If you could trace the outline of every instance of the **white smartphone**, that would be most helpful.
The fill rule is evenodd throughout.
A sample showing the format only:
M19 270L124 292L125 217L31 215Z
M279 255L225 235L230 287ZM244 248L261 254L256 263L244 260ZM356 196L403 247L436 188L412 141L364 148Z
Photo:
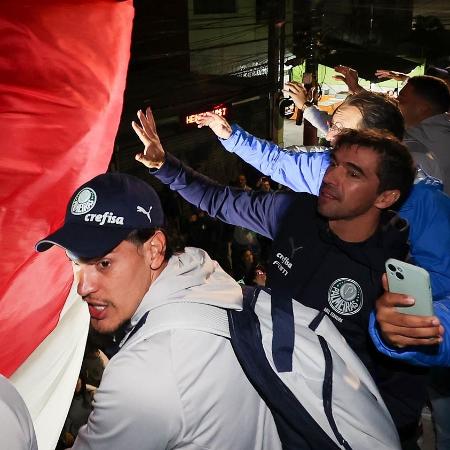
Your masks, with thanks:
M397 307L397 310L402 313L424 316L434 316L432 294L429 273L424 269L411 264L391 258L385 262L389 291L395 293L405 294L415 299L415 304L411 306L407 306Z

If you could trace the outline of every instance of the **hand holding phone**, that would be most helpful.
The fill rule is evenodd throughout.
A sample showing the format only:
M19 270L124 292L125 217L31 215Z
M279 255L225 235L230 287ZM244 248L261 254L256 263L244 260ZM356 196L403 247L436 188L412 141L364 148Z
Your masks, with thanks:
M425 316L413 314L409 314L411 308L417 301L417 290L414 295L410 295L411 290L401 289L394 289L392 279L393 275L397 279L401 279L401 275L397 278L396 273L400 274L404 277L404 272L399 272L397 264L392 264L392 269L386 268L387 273L383 275L382 279L383 287L385 291L376 301L376 318L383 340L391 346L401 348L412 346L431 346L441 343L443 338L444 329L440 323L439 318L432 315ZM405 292L408 297L406 297L400 293L389 292L388 277L389 272L391 279L391 289ZM410 297L416 297L414 303ZM390 260L387 264L391 264Z
M415 299L415 303L410 306L397 306L397 310L402 313L406 314L422 316L434 316L433 307L432 296L429 273L426 270L411 264L391 258L386 261L386 270L389 292L397 293L407 295Z

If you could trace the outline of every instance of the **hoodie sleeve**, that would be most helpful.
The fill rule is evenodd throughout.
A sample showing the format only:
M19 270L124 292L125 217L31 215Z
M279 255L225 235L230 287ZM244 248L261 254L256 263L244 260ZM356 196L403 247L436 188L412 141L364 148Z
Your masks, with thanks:
M289 206L294 200L295 193L281 193L249 192L236 188L221 185L191 169L183 164L172 155L166 153L166 161L159 170L149 172L163 183L169 186L171 190L177 191L184 199L212 216L230 224L239 226L249 229L269 238L273 239L277 232L279 224Z
M297 192L306 192L317 196L324 174L330 163L329 152L294 152L283 149L271 142L256 137L247 132L237 125L233 123L231 136L227 139L219 139L226 150L235 154L264 174L271 177L274 181L286 186Z
M304 111L303 118L309 122L316 128L320 131L325 134L328 132L328 122L332 117L325 112L320 110L317 106L313 105L314 106L307 107Z
M450 198L434 184L434 179L427 178L413 186L409 196L399 210L399 215L410 223L410 233L411 259L413 263L427 270L430 274L433 298L440 298L450 293Z
M99 387L94 397L94 408L89 417L87 424L80 428L77 438L72 448L78 450L145 449L158 450L168 448L178 441L183 429L183 410L169 347L143 341L129 351L125 348L112 358L104 373Z
M0 373L0 441L2 449L15 450L38 450L35 433L31 416L24 401L12 383Z
M371 312L369 327L369 333L378 351L392 358L404 361L415 365L426 366L450 366L450 295L444 299L434 302L434 313L439 319L445 330L442 343L437 346L429 347L396 348L390 346L384 342L380 334L380 331L377 325L375 312Z

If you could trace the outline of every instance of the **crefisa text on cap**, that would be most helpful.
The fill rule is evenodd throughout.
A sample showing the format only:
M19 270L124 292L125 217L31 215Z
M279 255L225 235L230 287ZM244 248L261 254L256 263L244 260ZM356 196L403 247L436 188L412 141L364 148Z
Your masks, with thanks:
M104 225L105 223L109 224L124 225L124 217L122 216L116 216L111 212L105 212L102 214L86 214L84 218L85 222L94 222L99 224L100 225Z

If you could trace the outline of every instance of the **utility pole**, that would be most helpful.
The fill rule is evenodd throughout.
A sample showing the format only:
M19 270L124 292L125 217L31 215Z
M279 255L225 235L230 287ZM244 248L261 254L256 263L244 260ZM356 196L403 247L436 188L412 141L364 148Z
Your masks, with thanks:
M305 62L305 71L302 82L308 90L317 89L318 85L318 72L317 49L316 43L318 34L321 29L321 16L320 3L316 0L294 0L294 35L296 36L295 51L297 57L301 55ZM303 121L304 128L303 141L303 145L317 145L317 129L311 125L308 121ZM303 114L299 110L297 118L297 124L302 124Z
M313 32L311 29L310 31L307 42L305 65L304 82L305 86L308 90L308 92L314 92L318 87L318 64L315 55L315 37ZM309 146L318 144L317 129L307 121L304 121L303 136L303 145ZM313 20L313 9L310 10L311 18ZM312 103L315 103L314 99Z
M270 9L268 29L268 72L269 94L269 111L268 115L269 131L269 139L276 143L282 141L283 120L280 116L278 110L278 103L281 97L280 93L282 89L284 80L285 39L285 0L270 0Z

